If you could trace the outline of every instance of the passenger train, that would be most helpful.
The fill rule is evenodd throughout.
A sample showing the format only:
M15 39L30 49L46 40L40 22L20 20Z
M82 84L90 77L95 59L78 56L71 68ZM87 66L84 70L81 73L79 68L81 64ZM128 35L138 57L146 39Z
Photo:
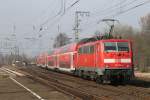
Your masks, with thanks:
M40 54L37 58L37 65L51 69L63 71L71 73L80 77L89 78L93 80L95 80L100 83L104 83L102 82L107 81L113 82L117 81L121 82L126 80L130 80L134 75L133 61L133 57L132 44L130 40L117 38L105 38L101 36L98 39L94 37L86 39L84 39L78 42L66 45L62 47L58 48L51 52L45 53Z

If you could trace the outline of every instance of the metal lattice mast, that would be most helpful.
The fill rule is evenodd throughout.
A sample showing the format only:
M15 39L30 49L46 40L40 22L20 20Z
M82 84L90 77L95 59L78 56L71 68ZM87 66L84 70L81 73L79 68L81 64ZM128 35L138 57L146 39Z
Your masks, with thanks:
M75 14L75 26L73 30L75 31L75 41L77 42L79 38L79 31L82 29L79 28L81 20L80 18L79 20L79 16L83 16L81 17L85 16L89 16L89 12L81 11L76 11Z

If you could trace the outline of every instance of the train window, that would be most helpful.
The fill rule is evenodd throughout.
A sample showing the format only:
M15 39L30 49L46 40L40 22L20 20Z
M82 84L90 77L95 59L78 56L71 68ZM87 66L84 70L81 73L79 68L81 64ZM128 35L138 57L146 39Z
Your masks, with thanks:
M88 52L89 54L89 46L84 46L83 49L83 53L87 54Z
M129 51L129 49L128 42L119 42L117 43L118 51Z
M117 51L116 42L105 42L104 45L104 49L106 52Z
M48 65L51 66L53 65L53 61L48 61Z
M89 54L94 53L94 45L92 46L87 46L81 47L79 48L78 53L85 54Z
M88 54L94 53L94 46L87 46L83 47L83 53Z
M90 46L90 52L88 53L94 53L94 46Z
M78 53L82 53L83 49L81 46L78 51Z

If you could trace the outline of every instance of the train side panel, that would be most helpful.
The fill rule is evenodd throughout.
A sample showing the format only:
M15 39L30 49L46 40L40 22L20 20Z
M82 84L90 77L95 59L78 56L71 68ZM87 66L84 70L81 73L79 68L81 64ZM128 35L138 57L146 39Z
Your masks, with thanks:
M69 71L70 73L73 69L74 71L74 59L73 61L74 57L73 58L74 54L73 52L70 52L66 53L58 54L58 58L59 60L58 65L59 63L59 69L65 71Z
M54 69L55 69L57 65L56 64L56 60L57 62L56 56L52 55L53 56L48 55L47 58L47 68Z

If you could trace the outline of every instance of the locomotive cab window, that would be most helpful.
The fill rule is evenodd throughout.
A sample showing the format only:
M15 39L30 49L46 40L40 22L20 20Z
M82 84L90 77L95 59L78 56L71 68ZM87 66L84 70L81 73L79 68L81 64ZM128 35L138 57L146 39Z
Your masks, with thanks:
M85 54L89 53L90 49L89 50L89 46L84 46L83 49L83 53Z
M115 51L117 50L116 43L117 42L105 42L104 45L104 51L108 52Z
M127 42L105 42L104 45L104 51L108 52L112 52L125 51L129 51L129 43Z
M88 53L92 53L90 54L94 53L94 46L92 46L94 45L90 46L90 52Z
M118 51L129 51L129 49L128 42L119 42L117 43L118 49Z

